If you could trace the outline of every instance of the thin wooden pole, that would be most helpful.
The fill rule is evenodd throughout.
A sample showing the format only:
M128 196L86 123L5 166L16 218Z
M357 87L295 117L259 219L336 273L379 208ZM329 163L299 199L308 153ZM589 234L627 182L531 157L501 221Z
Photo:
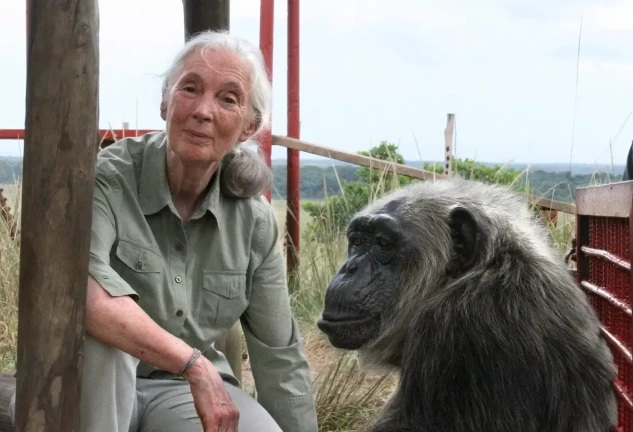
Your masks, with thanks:
M444 174L448 176L452 176L452 161L453 149L454 129L454 125L455 115L452 113L447 113L447 122L446 127L444 132L445 142L445 161Z
M70 432L79 431L79 409L83 368L82 357L85 329L85 308L92 210L95 159L98 140L99 21L97 0L31 0L29 5L30 19L27 63L25 136L20 254L16 430L23 432L59 431Z

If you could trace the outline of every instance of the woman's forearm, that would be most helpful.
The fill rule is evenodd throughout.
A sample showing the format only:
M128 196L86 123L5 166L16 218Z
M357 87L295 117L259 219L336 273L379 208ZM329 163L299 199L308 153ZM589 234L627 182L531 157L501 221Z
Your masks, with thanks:
M178 338L163 329L153 320L149 317L133 299L128 296L113 297L93 278L89 275L88 282L86 313L86 331L97 339L131 355L148 364L165 371L176 374L180 371L192 354L192 348Z

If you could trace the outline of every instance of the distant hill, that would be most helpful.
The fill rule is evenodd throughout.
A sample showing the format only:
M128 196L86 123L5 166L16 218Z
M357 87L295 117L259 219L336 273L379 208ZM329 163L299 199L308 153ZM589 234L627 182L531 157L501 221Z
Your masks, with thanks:
M622 174L624 170L624 164L614 165L613 172L611 165L579 164L572 164L572 175L590 175L599 172L603 173L607 172L618 176ZM356 165L340 161L308 158L305 157L300 159L300 166L303 167L309 166L323 169L330 167L355 167ZM549 173L566 173L569 169L569 163L540 163L530 165L530 172L541 171ZM22 157L6 156L0 156L0 171L7 166L18 167L21 174ZM524 171L529 165L525 163L513 163L503 165L510 169L518 169ZM272 159L272 166L286 166L286 159ZM407 161L406 165L417 168L421 168L423 163L419 161ZM500 162L481 162L487 166L500 165ZM443 162L437 161L429 161L431 164L436 163L440 164ZM2 173L0 173L0 178L2 177Z
M604 164L600 165L592 164L572 164L572 175L590 175L596 173L603 173L607 172L618 176L622 174L624 170L624 164L616 164L613 166ZM565 173L569 171L570 163L562 163L557 162L553 163L539 163L529 165L529 172L542 171L549 173ZM322 168L337 166L356 166L356 165L344 162L329 160L305 158L300 158L300 166L312 166ZM503 164L499 162L480 162L487 166L502 165L510 169L518 169L522 171L528 168L528 164L524 163L515 163ZM417 161L406 161L406 165L411 167L420 168L423 166L423 162ZM283 159L272 159L272 166L285 166L287 161ZM429 161L427 162L441 164L444 162L438 161Z
M568 163L544 163L529 165L525 163L511 163L503 166L509 169L517 169L528 174L522 177L522 182L527 182L535 195L542 196L566 202L574 202L576 189L596 183L606 183L620 180L624 169L624 165L616 165L612 167L607 165L585 164L572 164L570 173ZM328 195L335 195L340 193L339 180L346 181L357 181L356 173L357 165L321 159L303 158L301 162L301 199L321 199L324 195L324 185L326 185ZM272 194L276 198L286 198L286 161L282 159L277 159L272 161L275 189ZM424 163L419 161L407 161L406 165L420 169ZM488 162L481 162L485 165L492 166L503 164Z
M575 191L577 187L583 187L593 183L595 175L599 183L619 180L625 167L621 165L614 166L614 173L610 167L605 165L601 166L590 164L572 164L572 174L568 172L570 164L558 163L534 164L529 167L529 183L535 194L544 195L558 200L570 202L575 199ZM301 199L321 199L327 195L336 195L340 193L340 182L358 181L357 172L358 167L352 164L321 159L301 158L300 191ZM22 159L18 157L0 157L0 184L12 183L21 180L22 170ZM274 179L273 198L285 198L287 189L287 169L285 160L272 160L272 167ZM523 171L529 166L526 164L515 163L506 165L510 169L518 169ZM422 166L421 161L407 162L407 165L418 168ZM484 163L488 165L499 165L499 163Z

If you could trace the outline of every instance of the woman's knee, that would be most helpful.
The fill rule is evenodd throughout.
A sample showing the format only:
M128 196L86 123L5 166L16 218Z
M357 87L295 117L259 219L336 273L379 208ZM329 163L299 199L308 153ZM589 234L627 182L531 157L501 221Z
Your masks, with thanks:
M234 403L240 411L239 432L283 432L272 417L254 398L244 391L230 384L225 383L226 388Z
M128 354L116 348L106 344L86 333L84 348L84 377L89 379L96 376L105 379L109 376L119 376L126 379L130 378L134 381L139 360Z
M80 412L82 417L82 430L107 430L123 432L127 432L130 424L135 419L136 403L136 368L138 364L138 360L126 353L108 345L86 334L84 349L84 363Z
M138 387L145 403L141 407L140 416L144 419L139 430L152 432L163 431L201 432L201 424L196 411L188 383L178 380L162 380L140 379ZM234 403L240 412L240 416L238 428L240 432L283 432L264 408L252 397L238 388L225 382L225 386Z
M84 361L82 391L82 399L88 399L95 398L99 399L115 397L131 401L136 397L136 370L139 360L128 354L118 349L108 345L87 334L86 333L84 349Z

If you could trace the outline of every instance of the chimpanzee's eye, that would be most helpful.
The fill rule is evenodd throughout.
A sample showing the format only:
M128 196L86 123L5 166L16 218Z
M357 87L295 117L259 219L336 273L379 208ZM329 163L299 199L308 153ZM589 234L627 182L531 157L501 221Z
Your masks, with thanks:
M385 248L390 246L391 244L391 243L387 238L379 236L376 241L376 242L380 247L384 247Z
M350 246L355 247L357 247L361 245L362 244L362 240L361 237L356 236L350 238L349 241Z

